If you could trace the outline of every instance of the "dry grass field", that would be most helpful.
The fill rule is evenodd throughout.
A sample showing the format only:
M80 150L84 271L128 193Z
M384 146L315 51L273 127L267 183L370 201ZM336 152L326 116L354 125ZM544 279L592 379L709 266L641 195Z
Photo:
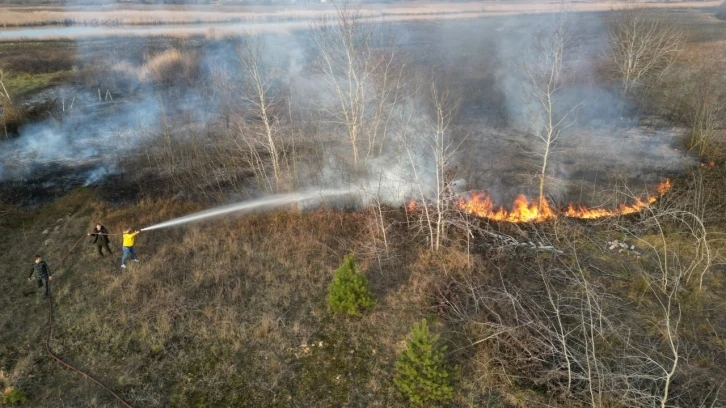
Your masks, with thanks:
M9 95L1 96L2 114L0 165L34 166L36 172L0 180L0 393L21 392L28 407L117 407L117 401L82 377L58 365L46 353L48 306L27 276L35 253L44 256L53 272L54 331L50 346L62 358L93 375L135 407L414 407L394 382L412 325L425 319L446 349L442 358L451 369L452 399L439 406L511 408L538 407L712 407L725 406L726 348L726 141L723 122L723 63L726 53L721 21L690 11L667 21L688 32L682 51L627 96L636 126L612 114L590 132L559 146L578 169L592 170L614 139L641 164L686 150L690 165L673 174L672 188L640 213L589 220L560 217L540 223L509 223L474 217L457 209L455 197L387 205L378 200L366 208L347 203L313 208L282 207L266 212L239 214L140 233L135 247L140 260L120 269L121 240L111 236L112 256L99 257L86 234L98 222L117 235L124 227L141 228L220 205L295 189L337 172L353 179L366 170L353 166L348 141L331 105L294 107L294 93L306 90L295 80L326 89L313 55L298 65L283 57L283 66L301 70L287 89L287 70L265 68L251 44L201 36L99 37L86 40L9 41L0 43L0 66ZM412 28L399 51L417 54L386 66L429 69L443 61L453 66L448 77L469 79L451 88L465 103L450 134L504 141L509 150L469 149L470 167L437 173L447 183L491 153L489 173L515 173L514 186L533 182L517 159L526 153L505 120L493 131L486 119L505 110L495 85L503 70L477 61L490 60L496 45L465 41L473 37L494 38L498 26L422 24L418 29L432 36L416 36ZM155 8L125 6L120 12L104 9L73 13L52 7L8 8L7 24L186 24L261 17L266 21L304 21L332 10L323 6L307 11L229 6L229 13L196 7L172 7L168 18ZM381 6L376 15L401 19L476 16L486 13L532 13L559 9L556 3L478 3ZM336 270L351 253L377 304L359 316L334 315L326 298ZM112 152L113 171L99 181L85 183L85 171L102 159L76 147L67 161L46 159L43 142L66 131L53 151L87 138ZM622 89L610 63L598 52L580 85ZM278 75L254 88L272 92L271 116L261 111L249 85L260 72ZM375 77L386 47L372 46L360 53L375 62L360 70ZM33 124L47 130L29 150L12 150L32 134ZM719 2L646 3L654 7L712 7ZM636 182L662 174L641 174L623 162L618 170ZM425 79L416 89L431 89L430 77L403 69L396 78ZM571 3L572 9L607 10L623 3ZM579 139L590 136L601 142L589 152L578 149ZM139 123L146 110L155 114L153 125ZM450 60L435 47L466 55ZM501 36L514 38L520 31L508 26ZM405 153L380 166L406 161ZM601 14L591 13L584 22L600 21ZM426 40L451 35L448 43ZM103 127L114 120L124 128ZM531 25L525 18L511 24Z
M460 367L454 406L524 407L548 403L557 406L588 406L567 396L548 397L539 377L549 369L521 354L541 347L526 326L518 326L497 289L500 285L534 297L546 290L580 296L561 282L543 287L535 265L562 268L551 254L497 248L496 242L477 235L471 248L464 237L454 232L446 249L434 252L411 230L401 209L387 209L389 249L384 251L373 213L322 209L307 213L288 208L270 213L226 218L140 234L136 248L141 262L119 269L119 237L112 237L113 256L100 258L85 240L61 268L55 265L95 222L102 222L115 234L125 225L140 227L195 211L198 205L161 198L140 200L133 205L115 206L87 189L79 189L35 211L6 208L0 226L0 246L7 260L0 266L2 298L0 305L0 364L3 381L25 392L34 406L115 406L114 401L91 384L47 358L44 349L46 304L25 280L29 254L40 252L54 269L55 330L52 348L62 357L92 373L135 406L155 407L272 406L351 406L388 407L407 406L392 386L393 367L411 323L427 317L451 350L447 358ZM622 236L612 224L580 225L565 221L537 228L526 227L518 233L560 235L560 246L577 245L577 257L599 297L599 306L608 309L608 325L619 319L644 332L631 333L630 346L659 357L663 332L658 295L642 268L655 261L649 257L634 265L632 255L608 251L605 241ZM691 355L680 364L679 377L706 387L719 387L707 379L723 377L725 325L722 314L726 284L721 271L707 273L703 292L689 284L678 304L682 315L678 341ZM324 297L333 272L346 254L355 254L378 303L371 312L352 319L330 316ZM602 361L617 361L622 344L612 340L597 346ZM690 404L705 396L679 381L674 386L676 395ZM707 169L706 189L717 186L722 169ZM642 233L638 251L647 251L646 242L657 243L657 235ZM611 406L624 406L604 387L600 396ZM665 241L668 245L689 242L673 234ZM711 223L710 232L720 236L721 227ZM720 254L723 248L714 241L713 250ZM515 232L504 224L499 232Z

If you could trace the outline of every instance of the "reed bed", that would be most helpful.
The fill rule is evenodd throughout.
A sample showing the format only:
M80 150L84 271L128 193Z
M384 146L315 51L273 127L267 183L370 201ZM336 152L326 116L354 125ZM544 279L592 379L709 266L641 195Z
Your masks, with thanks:
M176 5L163 7L153 6L133 5L120 7L96 6L91 8L34 6L20 7L0 7L0 27L9 28L43 26L124 26L159 25L299 22L326 16L333 16L336 12L335 7L330 5L282 6L261 6L247 7L234 5L214 6L182 6ZM474 16L504 14L517 14L560 11L562 5L557 2L543 2L525 2L498 3L490 2L460 3L431 3L396 5L381 4L361 8L361 16L365 18L385 17L396 18L419 18L428 16L447 15ZM569 11L604 11L626 7L631 3L624 1L580 1L565 5ZM716 7L720 6L721 1L687 1L675 2L659 1L639 4L643 7L658 8L695 8Z

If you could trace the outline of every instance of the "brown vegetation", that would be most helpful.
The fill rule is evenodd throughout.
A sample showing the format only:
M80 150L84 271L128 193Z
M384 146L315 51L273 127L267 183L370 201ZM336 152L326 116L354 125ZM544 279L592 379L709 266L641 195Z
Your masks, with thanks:
M677 62L678 66L670 77L670 83L665 86L673 92L677 92L679 96L675 102L675 106L671 108L678 119L682 121L689 128L689 138L687 142L687 147L705 159L710 160L723 157L726 139L726 124L724 120L724 105L726 101L726 91L720 86L724 77L721 67L725 60L723 48L718 45L704 45L692 49Z
M0 196L0 292L0 380L26 393L34 406L111 406L115 401L47 359L40 344L45 335L46 305L25 281L31 254L42 253L55 271L56 329L52 346L58 354L91 372L134 405L158 407L279 406L406 406L393 387L394 364L412 323L427 317L448 347L447 360L459 367L454 406L528 407L537 405L583 407L722 406L726 361L725 278L721 271L726 241L723 151L723 88L717 55L704 44L672 60L641 86L626 86L641 111L660 114L689 126L692 150L715 162L676 178L672 191L641 213L589 222L559 219L536 225L488 222L459 212L451 201L452 155L455 151L457 98L442 83L427 75L408 77L396 63L396 54L382 51L374 34L351 24L316 26L319 43L327 47L316 62L338 100L312 119L294 111L254 42L235 44L237 69L212 71L207 94L224 107L218 120L203 126L188 117L160 116L163 126L137 151L118 160L121 173L113 185L78 189L35 209L12 205L7 195ZM319 174L328 157L315 144L334 144L345 175L362 173L388 146L413 167L421 201L408 209L385 206L377 191L369 191L371 208L354 211L326 208L307 211L291 208L145 232L138 237L140 263L119 269L120 240L113 236L114 257L97 258L89 244L72 253L64 265L56 265L77 239L99 221L115 234L128 225L139 228L196 211L232 196L249 196L249 191L294 191L303 175ZM194 84L200 70L194 41L159 45L150 40L123 65L103 54L98 67L81 67L78 72L83 84L122 83L129 76L173 99L175 86ZM324 297L335 270L347 254L355 254L360 272L366 275L378 305L355 320L330 315ZM398 141L387 125L411 122L412 112L432 112L423 123L412 125ZM556 90L559 67L547 65L537 72L544 91ZM130 184L142 192L122 200L108 194L109 189L124 191ZM434 177L434 200L425 200L422 177ZM417 167L413 155L426 152L436 168ZM401 94L411 91L425 103L404 106ZM561 42L554 41L555 63L561 56ZM622 70L612 82L630 81Z
M697 405L713 400L717 384L708 379L722 377L724 352L720 345L726 323L716 311L723 307L723 277L708 270L709 263L721 262L720 215L711 215L722 196L702 198L721 180L722 167L694 171L692 190L678 186L672 196L643 217L590 225L567 221L519 229L500 225L498 233L482 224L469 247L465 234L448 231L445 248L435 252L413 234L402 210L384 209L389 245L387 253L375 248L381 237L373 212L354 213L323 209L308 213L284 210L142 233L136 246L142 263L118 269L118 237L113 237L115 256L98 259L89 245L74 253L63 267L56 268L55 297L58 306L54 350L94 373L136 406L290 406L291 401L310 406L349 404L371 406L404 406L391 386L392 368L409 324L428 314L437 315L437 324L463 374L457 385L457 405L530 406L545 398L559 406L603 406ZM114 234L124 225L144 226L194 211L197 205L163 199L145 199L132 206L116 208L81 189L35 212L17 211L2 224L2 248L9 261L3 265L2 331L3 365L12 383L45 406L77 404L92 398L103 406L113 401L42 357L42 347L19 348L19 344L37 344L44 335L45 305L29 287L20 291L28 253L41 252L53 267L77 238L100 219ZM356 320L334 319L327 313L325 291L344 254L355 253L379 303L372 312ZM561 251L519 249L495 238L520 234ZM609 251L607 241L617 237L635 246L640 258L629 252ZM707 237L693 221L711 219ZM680 224L693 228L693 234L680 234ZM698 218L682 218L685 211L702 213ZM61 395L51 390L66 387Z

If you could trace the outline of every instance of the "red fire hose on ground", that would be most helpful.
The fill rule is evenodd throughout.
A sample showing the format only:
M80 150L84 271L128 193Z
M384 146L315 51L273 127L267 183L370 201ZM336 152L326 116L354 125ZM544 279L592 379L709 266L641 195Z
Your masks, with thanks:
M52 350L50 345L53 331L53 314L52 291L49 290L48 303L49 310L48 321L48 331L45 345L47 353L57 362L63 366L76 372L88 380L94 383L114 397L127 408L133 408L131 405L110 389L98 380L89 374L77 368L58 357ZM85 233L73 246L57 265L57 269L61 266L78 245L86 236ZM119 234L102 234L110 236Z

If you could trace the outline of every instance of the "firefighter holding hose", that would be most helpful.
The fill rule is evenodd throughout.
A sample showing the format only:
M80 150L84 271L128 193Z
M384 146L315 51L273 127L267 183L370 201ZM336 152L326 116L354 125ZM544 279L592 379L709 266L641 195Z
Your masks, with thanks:
M113 254L109 246L110 241L108 237L109 234L107 229L99 223L95 227L93 232L86 234L89 236L95 237L92 242L97 248L98 253L100 257L104 257L103 251L104 246L109 254Z
M37 287L45 286L45 289L43 299L49 298L50 294L49 281L52 280L52 274L47 264L40 255L36 255L34 264L32 265L30 274L28 278L29 281L32 281L34 274L37 283Z
M130 255L133 262L138 262L134 248L136 236L141 232L137 231L132 232L132 228L128 227L124 229L123 236L123 250L121 264L121 268L126 268L125 262L127 257Z

